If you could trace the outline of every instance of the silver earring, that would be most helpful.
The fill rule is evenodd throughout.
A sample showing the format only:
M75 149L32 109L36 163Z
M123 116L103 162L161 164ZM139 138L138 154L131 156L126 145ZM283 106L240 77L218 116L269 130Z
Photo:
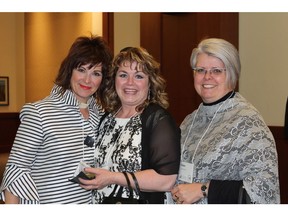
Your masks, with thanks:
M150 90L149 88L148 93L147 100L150 101Z

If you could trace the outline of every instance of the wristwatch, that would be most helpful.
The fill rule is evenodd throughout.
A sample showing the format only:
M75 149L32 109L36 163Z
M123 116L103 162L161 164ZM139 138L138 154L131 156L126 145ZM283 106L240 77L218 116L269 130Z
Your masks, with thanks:
M207 189L206 183L205 185L204 183L201 187L201 190L204 197L208 196L207 195L206 191Z

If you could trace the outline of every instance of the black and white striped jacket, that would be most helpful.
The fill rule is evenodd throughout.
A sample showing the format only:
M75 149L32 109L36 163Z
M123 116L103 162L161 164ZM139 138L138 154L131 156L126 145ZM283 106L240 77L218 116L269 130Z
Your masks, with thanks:
M78 101L72 92L68 90L62 95L59 93L60 87L55 85L52 90L50 95L44 99L33 103L25 104L22 109L20 115L21 122L7 163L0 190L3 200L5 200L3 190L7 189L20 198L20 203L25 204L36 204L59 203L63 204L72 203L91 203L91 192L83 189L77 184L68 181L73 175L80 161L84 159L88 163L93 165L94 146L90 147L84 145L84 140L87 135L95 139L95 135L101 115L100 107L95 103L95 99L91 97L88 102L90 115L88 120L83 119L78 106Z

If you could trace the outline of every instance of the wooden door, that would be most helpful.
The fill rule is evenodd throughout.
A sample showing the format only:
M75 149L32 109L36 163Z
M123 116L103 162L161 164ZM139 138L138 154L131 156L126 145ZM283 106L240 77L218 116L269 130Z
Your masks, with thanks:
M170 105L169 109L179 125L187 115L197 108L202 101L194 89L192 70L190 66L190 57L192 50L202 39L210 37L217 37L225 39L232 43L238 48L238 13L141 13L140 18L141 40L141 45L149 51L161 64L161 70L167 81L167 89Z

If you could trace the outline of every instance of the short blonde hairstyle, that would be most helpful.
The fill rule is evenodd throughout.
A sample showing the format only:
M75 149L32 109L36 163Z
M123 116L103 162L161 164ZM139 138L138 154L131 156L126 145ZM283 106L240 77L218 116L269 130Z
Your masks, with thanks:
M215 57L219 59L224 63L226 70L227 75L227 79L226 81L229 87L233 89L235 89L236 86L240 76L241 68L241 64L239 54L237 50L232 44L227 41L223 39L215 38L208 38L210 39L205 39L201 41L198 45L198 47L193 49L190 59L190 64L192 68L195 68L197 63L197 57L200 53L204 53L210 56L211 56Z

